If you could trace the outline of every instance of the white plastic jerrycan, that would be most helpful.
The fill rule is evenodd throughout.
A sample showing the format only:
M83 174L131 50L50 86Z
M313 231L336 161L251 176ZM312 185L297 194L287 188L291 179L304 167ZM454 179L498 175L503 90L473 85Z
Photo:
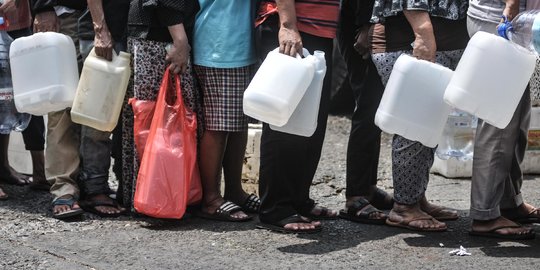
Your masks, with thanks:
M130 53L122 52L117 56L114 52L112 61L108 61L96 55L93 48L89 55L85 60L73 105L71 111L71 117L73 122L89 126L102 131L112 131L115 127L120 114L131 72L130 63Z
M533 54L503 38L486 32L477 32L470 40L464 52L444 95L444 100L450 105L474 115L497 128L506 128L514 113L535 68L536 58Z
M13 41L10 48L10 60L12 75L14 94L14 99L16 107L19 112L24 112L36 115L42 115L67 108L72 105L79 78L75 46L73 40L69 37L60 33L48 32L37 33L27 37L22 37Z
M286 124L302 98L306 90L311 83L314 76L315 68L315 58L306 50L304 50L305 58L298 57L294 58L280 53L275 49L269 53L249 85L244 94L243 101L243 109L245 114L266 123L278 126L282 126Z
M384 131L391 134L398 134L410 140L417 141L428 147L435 147L440 140L451 107L444 102L443 98L444 92L452 76L453 71L441 65L423 60L419 60L411 56L403 54L399 57L394 66L386 87L375 117L375 124Z
M322 90L323 82L326 73L327 67L326 68L325 53L322 51L314 51L315 63L315 72L312 80L304 95L286 124L281 127L270 125L271 129L278 131L302 136L309 137L314 133L317 127L317 122L320 102ZM305 57L310 52L304 52Z

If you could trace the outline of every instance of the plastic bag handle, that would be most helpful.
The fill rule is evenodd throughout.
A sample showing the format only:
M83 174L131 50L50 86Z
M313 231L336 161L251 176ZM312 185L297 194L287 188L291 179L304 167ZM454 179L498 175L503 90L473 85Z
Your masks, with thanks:
M181 78L179 74L172 74L174 81L174 87L176 91L176 100L174 105L178 105L182 107L185 107L182 95L181 84L180 85L181 79ZM167 91L159 91L157 99L157 102L162 102L166 103L166 94L169 93L171 87L167 87ZM164 74L163 81L170 81L171 79L170 77L172 72L169 64L166 69ZM156 108L158 105L156 102Z

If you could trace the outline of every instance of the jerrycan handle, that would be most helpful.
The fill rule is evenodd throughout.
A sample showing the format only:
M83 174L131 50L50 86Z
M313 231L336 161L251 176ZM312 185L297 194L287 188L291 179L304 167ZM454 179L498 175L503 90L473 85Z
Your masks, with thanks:
M513 31L513 26L511 21L509 21L507 16L506 15L502 15L503 22L498 25L497 28L498 35L508 40L507 32L509 31Z
M296 55L296 59L302 59L303 56L304 58L310 55L311 55L309 51L309 50L305 49L307 48L302 48L303 55L300 55L298 52ZM279 47L276 48L270 52L274 53L279 53Z

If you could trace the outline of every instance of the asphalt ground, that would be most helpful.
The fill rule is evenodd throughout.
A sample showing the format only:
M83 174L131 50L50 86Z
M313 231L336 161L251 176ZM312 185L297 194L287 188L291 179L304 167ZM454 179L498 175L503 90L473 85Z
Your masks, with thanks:
M540 269L540 235L536 240L520 241L509 241L472 237L467 234L471 221L468 217L470 186L470 179L448 179L432 174L427 196L432 202L459 209L460 220L448 222L449 231L441 233L420 233L388 226L359 224L343 220L324 221L322 233L307 235L296 235L275 233L255 228L256 220L244 223L230 223L204 220L187 215L181 220L161 220L127 216L114 219L104 219L88 213L82 218L68 222L53 219L50 210L51 195L44 192L35 192L25 187L1 185L10 196L9 201L0 201L0 269ZM337 209L343 208L345 197L345 155L350 122L346 117L331 116L329 122L322 158L311 191L312 197L322 205ZM390 136L384 135L382 145L379 174L380 186L392 193L390 158ZM540 176L527 175L522 190L526 201L540 207ZM471 256L453 256L448 253L461 246L465 247ZM533 225L539 233L540 225Z

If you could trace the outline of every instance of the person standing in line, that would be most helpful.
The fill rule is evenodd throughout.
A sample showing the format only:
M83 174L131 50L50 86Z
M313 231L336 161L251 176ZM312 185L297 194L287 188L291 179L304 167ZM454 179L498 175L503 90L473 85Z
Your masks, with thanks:
M139 100L156 100L164 74L168 66L172 72L181 76L182 97L186 106L197 115L198 130L201 128L200 100L194 79L190 58L191 47L189 43L191 37L195 16L199 8L197 0L131 0L128 18L128 50L132 57L132 71L129 85L126 94L126 100L133 97ZM125 101L123 110L122 127L122 189L117 192L122 192L123 206L134 211L133 204L133 198L140 162L134 141L134 117L132 107Z
M438 63L451 69L456 67L469 39L466 30L466 13L469 0L376 0L373 9L372 22L377 23L374 27L372 38L372 58L384 85L387 83L394 65L399 56L405 53L409 54L419 59ZM429 203L425 194L429 180L429 171L434 159L434 148L427 147L416 141L411 141L397 134L393 136L392 147L392 172L394 187L394 204L386 221L387 225L419 231L446 231L447 225L442 221L449 220L454 220L458 218L457 211Z
M289 233L312 233L322 230L321 223L316 220L337 218L338 212L316 205L309 195L310 187L317 168L320 157L325 134L330 95L331 67L332 60L333 39L336 33L340 0L309 1L278 0L274 1L262 1L260 6L257 23L262 31L261 41L262 55L266 55L270 51L278 47L281 53L294 57L301 53L304 47L312 52L316 50L324 51L327 65L327 70L323 85L316 130L311 137L304 137L271 130L268 124L264 124L261 139L261 149L259 187L261 197L260 222L257 228Z
M63 219L83 214L82 206L88 211L103 217L115 217L123 213L124 209L108 196L111 192L108 183L108 175L110 163L110 150L109 133L100 131L83 125L74 124L71 120L69 109L48 113L46 161L46 172L48 177L54 178L54 183L51 189L53 196L53 217ZM87 0L68 1L34 0L33 8L36 15L34 25L36 32L54 31L68 35L73 39L76 48L79 67L81 71L83 59L79 51L78 22L87 7ZM103 20L93 26L98 34L103 28ZM95 3L91 3L94 8Z
M393 202L392 196L388 194L377 186L381 131L374 123L375 114L381 99L384 88L380 78L370 56L368 37L371 26L370 21L373 8L374 0L344 0L341 7L340 20L337 33L337 38L341 53L345 59L351 87L356 105L351 118L351 129L349 137L347 152L346 181L346 200L345 209L340 211L340 217L354 222L384 224L387 216L379 210L388 210L392 208Z
M524 201L521 191L523 177L520 165L523 160L526 148L530 118L531 103L529 87L527 87L508 126L503 129L499 129L479 119L475 137L471 191L471 200L470 215L473 220L469 234L475 236L514 239L533 239L535 235L534 231L530 228L520 225L520 223L540 223L540 210ZM471 0L467 21L467 25L470 36L480 31L497 34L497 26L504 14L510 21L521 11L525 10L525 0Z
M9 135L0 134L0 181L6 183L20 185L29 184L29 188L49 191L51 185L46 179L45 175L44 162L45 129L43 116L38 116L32 115L29 125L22 133L24 143L26 150L30 151L32 163L32 177L30 178L15 171L9 164L8 155ZM33 21L30 12L29 0L23 0L19 1L13 0L4 0L0 7L0 13L8 22L8 34L14 39L21 37L28 36L32 34L31 26ZM0 190L0 199L6 199L7 195Z
M258 213L260 205L260 199L254 194L248 195L242 188L241 181L243 163L247 141L248 117L242 112L243 94L249 83L255 68L256 58L254 44L254 36L255 2L242 0L199 0L200 10L195 20L193 46L194 69L201 87L204 129L200 144L200 150L199 163L203 192L202 208L198 215L204 218L231 221L245 221L252 218L245 213ZM221 172L223 168L225 187L225 193L223 198L220 193Z

